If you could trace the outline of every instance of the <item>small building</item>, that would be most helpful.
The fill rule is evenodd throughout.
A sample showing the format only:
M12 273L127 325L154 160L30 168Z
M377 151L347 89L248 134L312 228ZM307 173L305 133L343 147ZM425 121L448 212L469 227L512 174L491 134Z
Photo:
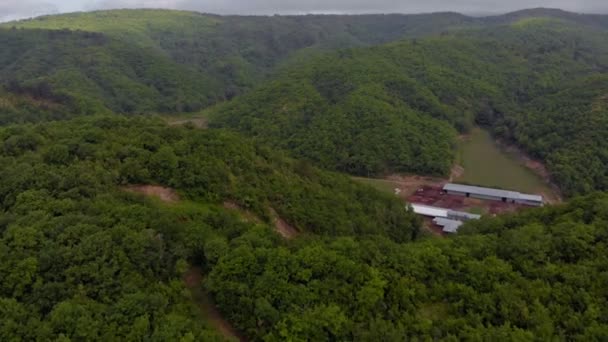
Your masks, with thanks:
M481 215L479 215L437 207L418 204L410 204L411 207L414 213L424 216L433 218L433 223L442 228L444 233L457 233L458 229L463 225L465 221L476 219L480 219Z
M436 207L429 206L418 204L410 204L413 211L415 213L419 215L436 218L434 217L437 217L448 218L448 214L449 210L447 209Z
M458 220L454 220L438 217L433 220L433 221L436 225L442 227L444 233L448 233L452 234L457 233L459 228L464 224L463 222Z
M538 195L524 194L518 192L505 190L457 184L449 183L443 187L443 191L448 194L474 198L485 200L499 201L507 203L511 203L535 206L543 206L544 202L543 197Z

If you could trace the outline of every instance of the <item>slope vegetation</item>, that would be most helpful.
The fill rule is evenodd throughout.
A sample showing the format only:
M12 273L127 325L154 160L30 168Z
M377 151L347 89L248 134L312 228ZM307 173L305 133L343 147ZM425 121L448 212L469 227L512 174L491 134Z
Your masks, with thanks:
M443 341L466 340L602 340L608 336L606 281L607 239L608 198L605 194L574 200L567 206L531 210L522 214L494 219L483 219L466 227L463 236L447 239L433 239L399 245L382 239L319 239L292 247L257 247L244 243L227 254L212 271L208 285L221 308L239 328L253 338L270 341L293 340L342 340L375 341L434 340Z
M43 90L43 95L52 94L66 99L78 105L81 111L92 112L109 109L118 112L172 111L192 110L215 101L207 97L212 86L204 76L195 71L176 64L158 51L138 48L102 34L66 31L24 30L0 29L0 38L3 48L0 54L0 74L6 89L18 92L21 89L34 88Z
M58 54L67 57L64 66L69 65L54 87L80 92L84 88L93 99L103 98L105 106L115 111L126 112L158 111L163 112L192 111L235 96L250 88L274 70L275 66L283 62L295 53L306 50L327 49L383 43L407 36L415 36L433 33L468 20L465 16L450 13L412 16L395 15L271 17L225 17L188 12L159 10L115 10L42 17L32 20L2 24L6 28L49 30L54 39L43 38L28 42L22 38L24 32L2 45L12 46L15 38L28 46L29 65L18 64L3 74L4 79L16 79L30 81L54 75L56 65L50 65L45 53L59 48ZM105 69L103 74L91 75L93 67ZM21 53L9 55L12 61L22 57ZM102 89L104 93L93 93L93 87ZM86 47L74 45L74 41L82 41ZM88 84L83 84L82 74L86 75ZM90 56L81 63L80 56Z
M361 175L400 171L447 175L452 161L453 128L464 133L475 124L487 126L496 134L519 144L534 155L549 161L556 180L569 195L607 188L605 172L578 168L573 157L585 141L590 141L585 127L592 129L591 136L598 137L604 130L601 75L607 70L608 54L607 33L583 29L561 20L526 20L482 30L463 30L437 37L399 42L373 48L342 50L307 60L283 70L277 78L246 95L215 109L211 121L211 127L229 127L248 134L326 167ZM606 161L601 143L589 147L599 170L605 170ZM552 100L558 97L569 106L556 110ZM571 114L576 123L564 120L559 112ZM589 115L598 118L589 125Z
M351 181L346 177L328 173L289 159L232 134L166 127L163 121L96 116L91 118L40 125L9 126L0 130L0 284L0 339L54 340L60 338L87 340L220 340L204 322L186 292L181 278L191 262L208 272L241 236L260 237L260 242L283 243L283 239L266 224L246 223L222 208L223 201L232 201L270 222L277 213L304 234L327 236L383 236L396 241L409 241L418 235L419 221L396 200ZM183 201L167 204L120 190L126 184L159 184L175 187Z

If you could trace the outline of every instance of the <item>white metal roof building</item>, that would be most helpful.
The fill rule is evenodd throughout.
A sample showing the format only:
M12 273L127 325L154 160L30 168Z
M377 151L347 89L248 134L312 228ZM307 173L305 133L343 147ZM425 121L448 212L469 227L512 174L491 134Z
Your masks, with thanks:
M488 200L492 200L536 206L542 206L544 202L543 197L538 195L524 194L518 192L505 190L457 184L449 183L442 188L446 193L451 194Z
M410 204L414 212L415 213L423 216L432 217L440 217L447 218L448 216L448 209L417 204Z
M448 233L457 233L458 229L464 224L462 221L454 220L447 219L438 217L433 220L433 222L437 225L441 227L443 227L443 232Z

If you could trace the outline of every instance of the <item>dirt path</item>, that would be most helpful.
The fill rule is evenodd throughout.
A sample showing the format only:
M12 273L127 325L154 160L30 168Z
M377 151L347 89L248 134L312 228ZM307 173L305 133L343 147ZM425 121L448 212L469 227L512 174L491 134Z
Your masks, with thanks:
M197 267L191 267L185 275L183 279L186 286L190 291L194 300L197 304L203 317L228 340L239 341L247 341L234 327L222 317L221 313L217 310L208 294L203 290L202 283L203 278L201 269Z
M283 220L273 208L270 208L269 210L275 230L278 233L284 238L288 240L294 239L299 235L299 231L284 220ZM238 212L241 217L247 222L254 223L262 223L263 221L258 216L251 212L243 208L236 203L231 201L227 201L223 203L224 208L232 210Z
M180 201L180 198L176 191L170 188L160 186L152 185L132 185L121 188L128 192L142 194L146 196L155 197L166 203L176 203Z
M247 341L228 321L226 321L222 316L213 303L210 297L204 290L202 286L202 270L198 267L191 267L186 273L183 278L184 283L191 293L193 299L199 308L204 319L227 339L233 341ZM165 203L177 203L180 199L175 190L166 187L149 185L134 185L132 186L123 187L124 191L141 194L158 198ZM235 203L231 206L228 201L224 207L234 207ZM258 218L252 214L254 219Z
M223 208L231 210L237 212L245 222L252 223L262 223L263 221L255 214L250 211L243 208L241 206L234 202L230 201L225 201L223 204Z

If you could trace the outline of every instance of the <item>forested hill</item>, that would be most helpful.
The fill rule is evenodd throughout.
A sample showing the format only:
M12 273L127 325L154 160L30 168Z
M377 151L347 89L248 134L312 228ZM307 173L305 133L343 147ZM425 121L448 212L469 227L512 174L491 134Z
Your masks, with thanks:
M452 163L454 129L464 133L474 124L485 125L495 133L523 147L535 156L547 160L557 182L568 195L608 188L606 149L602 140L594 143L606 130L605 107L601 105L607 89L601 76L608 70L608 34L602 30L587 29L567 21L542 18L524 18L507 26L501 25L481 30L473 29L461 30L435 37L409 40L370 48L341 50L305 60L282 71L278 77L247 94L215 109L211 123L212 127L230 127L285 149L325 167L362 175L377 174L396 171L446 175ZM598 166L585 170L584 158ZM555 106L557 97L566 106ZM580 88L583 83L594 86Z
M311 50L370 45L388 42L404 37L438 33L445 29L469 21L467 17L457 14L399 15L263 17L227 17L186 12L162 10L116 10L42 17L37 19L0 25L7 29L18 28L17 32L0 30L5 60L0 61L3 83L14 81L25 84L46 82L56 92L67 92L77 97L91 99L116 112L170 112L193 111L233 97L250 88L273 71L275 67L295 53ZM26 63L11 64L15 60L26 60ZM53 61L47 52L55 50Z
M419 235L420 220L404 209L400 201L352 181L348 177L321 171L304 163L295 161L232 134L188 128L167 128L163 121L112 116L96 116L72 121L0 128L0 334L1 341L70 339L75 340L220 340L200 316L180 279L190 263L210 272L229 250L245 246L278 247L285 243L267 224L277 215L293 226L304 241L313 236L355 236L363 238L380 237L402 242L410 241ZM154 184L174 187L181 200L168 204L126 192L124 187L136 184Z
M100 33L66 31L0 29L0 42L3 48L0 54L0 77L6 92L17 94L29 94L41 99L50 100L74 107L73 114L99 113L100 111L133 112L186 111L196 109L214 102L217 98L211 94L219 91L220 84L214 84L212 78L187 67L174 63L162 53L153 49L140 48ZM17 116L14 121L21 120Z
M419 221L396 200L340 176L309 167L229 133L182 128L167 128L162 121L111 116L96 117L51 123L0 128L0 330L0 340L96 340L223 341L197 309L180 278L192 264L200 267L208 275L204 284L227 319L245 336L254 341L311 341L344 340L368 341L439 340L603 340L608 337L607 244L608 196L600 195L577 199L567 205L535 209L516 215L481 220L464 227L462 236L448 239L418 239ZM293 241L284 240L266 224L244 220L221 206L226 199L263 217L270 206L305 233ZM182 200L165 204L120 190L122 186L136 182L152 182L176 188Z
M308 56L319 50L377 45L406 38L422 37L467 28L483 28L512 23L523 18L558 18L586 27L601 28L605 20L604 16L578 15L562 11L539 9L524 11L499 17L474 18L455 13L440 13L413 15L322 15L261 17L251 16L221 16L179 11L159 10L118 10L48 16L22 21L0 24L0 27L24 29L29 32L0 31L4 51L0 56L9 61L26 59L28 63L18 63L7 69L11 62L0 64L2 83L16 82L23 87L42 84L56 93L66 93L78 101L90 101L112 111L126 113L195 111L244 93L272 73L278 65L286 63L294 56ZM50 60L45 51L52 51L66 60ZM72 56L88 56L82 61Z
M602 142L590 143L588 136L601 136L605 132L602 77L595 77L608 71L606 35L603 16L580 15L554 10L536 9L496 17L472 18L450 13L417 15L226 17L174 11L150 10L123 10L61 15L5 24L6 29L0 29L1 123L68 118L102 112L134 113L189 112L222 102L255 87L217 110L212 125L238 129L327 168L367 176L393 172L412 172L437 175L447 174L452 164L454 137L475 124L486 125L498 135L507 138L548 163L556 181L568 195L608 188L606 167L584 168L581 159L602 167L608 163ZM577 91L577 99L563 99L583 84L593 85ZM566 105L555 108L550 104L557 96ZM366 47L405 37L415 37L388 44ZM579 119L572 125L562 117L571 115ZM27 105L27 113L14 104Z
M608 32L602 29L602 18L542 10L522 12L503 17L474 19L451 13L413 16L224 17L172 11L135 10L98 12L47 17L0 27L0 334L0 341L225 341L222 331L209 316L211 302L233 328L250 341L608 341L608 194L596 193L561 204L467 222L456 236L440 238L426 234L419 218L398 199L323 168L368 176L398 171L442 175L452 166L455 138L478 124L546 161L555 179L569 196L608 188ZM190 125L172 127L156 116L119 114L191 111L235 97L206 111L211 128L203 130ZM166 198L152 196L151 189L161 190Z
M545 8L535 8L531 9L527 9L496 16L490 16L475 19L477 23L485 25L508 25L523 19L540 17L565 20L571 23L583 26L587 28L593 28L603 30L608 29L608 16L604 14L583 14L564 11L559 9Z

